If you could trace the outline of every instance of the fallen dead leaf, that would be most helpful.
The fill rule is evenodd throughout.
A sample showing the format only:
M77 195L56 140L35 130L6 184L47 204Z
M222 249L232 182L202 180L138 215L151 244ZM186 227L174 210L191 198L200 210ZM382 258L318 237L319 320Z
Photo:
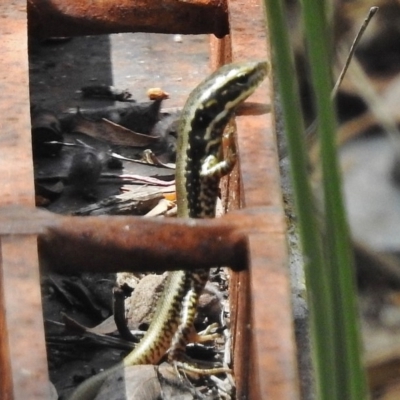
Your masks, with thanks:
M85 118L81 114L77 114L76 121L73 131L82 133L100 140L106 141L112 144L122 146L141 147L145 147L151 144L157 143L160 137L151 136L135 132L120 125L103 118L99 121L95 121Z

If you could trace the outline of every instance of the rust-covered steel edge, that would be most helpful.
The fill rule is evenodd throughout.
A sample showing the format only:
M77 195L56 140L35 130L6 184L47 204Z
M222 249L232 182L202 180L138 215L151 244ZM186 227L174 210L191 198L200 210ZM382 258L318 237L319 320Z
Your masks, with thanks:
M218 37L222 37L229 33L227 14L226 1L216 0L165 0L161 1L147 0L104 0L100 1L78 0L28 0L29 34L42 37L57 36L75 36L127 32L141 32L195 34L213 33Z
M232 269L247 269L248 236L253 232L275 230L276 222L276 214L268 208L256 208L234 211L217 219L207 220L194 220L174 218L159 219L130 216L111 216L79 217L55 215L46 211L18 206L0 207L0 235L27 235L38 234L41 267L51 271L72 274L82 272L100 272L114 273L123 271L138 272L148 272L183 269L210 268L216 265L229 265ZM163 244L154 247L154 243Z
M47 368L39 278L36 237L32 235L1 236L0 250L0 400L25 399L48 399L50 391ZM25 0L1 1L0 4L0 148L0 206L16 204L34 207L33 167L31 155L30 130L29 84L27 48L27 20Z
M273 218L275 229L261 229L248 235L248 250L249 270L240 272L232 272L231 299L234 342L234 371L236 379L238 399L277 400L293 400L300 399L293 323L286 237L286 228L281 193L276 139L274 132L274 121L271 112L260 115L236 117L240 163L236 173L232 174L225 187L228 197L227 208L244 207L267 207ZM212 40L212 60L214 69L224 62L254 59L270 59L266 36L266 27L262 0L228 0L230 31L230 37L223 40ZM271 105L273 99L269 80L248 100Z

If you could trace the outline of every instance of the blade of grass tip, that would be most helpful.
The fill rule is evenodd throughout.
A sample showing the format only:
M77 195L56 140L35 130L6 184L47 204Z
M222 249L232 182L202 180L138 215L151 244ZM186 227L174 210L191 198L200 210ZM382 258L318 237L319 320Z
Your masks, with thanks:
M334 325L334 336L336 359L335 369L338 379L337 384L340 391L338 398L349 400L360 400L368 398L365 372L362 366L361 357L361 340L356 303L356 295L353 263L348 226L341 191L341 182L335 144L336 119L333 105L330 99L331 91L331 66L329 42L325 9L325 2L321 0L303 0L305 34L309 51L309 58L319 124L319 134L321 146L321 159L323 175L323 182L325 213L326 241L325 255L329 260L330 280L333 307Z
M282 1L272 0L264 0L273 52L274 72L278 79L283 115L287 136L294 196L297 213L300 236L305 263L305 273L308 292L310 313L310 329L312 344L312 353L316 378L317 398L323 400L338 400L335 391L336 387L334 343L332 333L333 318L331 314L332 307L331 302L332 296L328 293L329 287L321 247L321 236L318 229L314 203L307 170L308 163L303 122L292 52L289 44L288 29L285 21Z

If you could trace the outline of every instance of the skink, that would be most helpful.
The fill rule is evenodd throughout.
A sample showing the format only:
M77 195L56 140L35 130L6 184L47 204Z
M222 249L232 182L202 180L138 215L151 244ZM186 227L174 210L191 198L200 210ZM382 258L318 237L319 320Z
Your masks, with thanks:
M185 218L211 218L215 216L215 210L219 189L220 178L230 172L235 164L236 152L232 150L225 158L221 157L221 146L224 129L233 115L238 105L251 95L268 74L269 66L265 60L258 62L244 62L228 64L222 67L208 77L190 94L181 114L178 133L176 172L176 181L178 217ZM158 303L155 315L146 334L134 350L115 366L83 382L75 391L69 400L93 400L107 377L126 366L142 364L157 364L167 351L170 360L176 360L182 355L192 330L198 299L208 278L208 270L197 270L193 272L179 271L169 273L164 291Z

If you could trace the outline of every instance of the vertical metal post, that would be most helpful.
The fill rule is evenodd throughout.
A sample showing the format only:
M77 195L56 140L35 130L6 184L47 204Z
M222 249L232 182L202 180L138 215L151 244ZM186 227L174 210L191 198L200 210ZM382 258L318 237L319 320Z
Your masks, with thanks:
M49 399L49 387L39 277L36 240L35 236L17 236L6 236L0 239L1 252L0 265L0 394L1 400ZM11 2L1 2L0 7L1 22L0 27L0 187L0 205L18 204L34 206L33 168L31 152L30 129L29 77L27 43L27 17L25 0L16 0Z

